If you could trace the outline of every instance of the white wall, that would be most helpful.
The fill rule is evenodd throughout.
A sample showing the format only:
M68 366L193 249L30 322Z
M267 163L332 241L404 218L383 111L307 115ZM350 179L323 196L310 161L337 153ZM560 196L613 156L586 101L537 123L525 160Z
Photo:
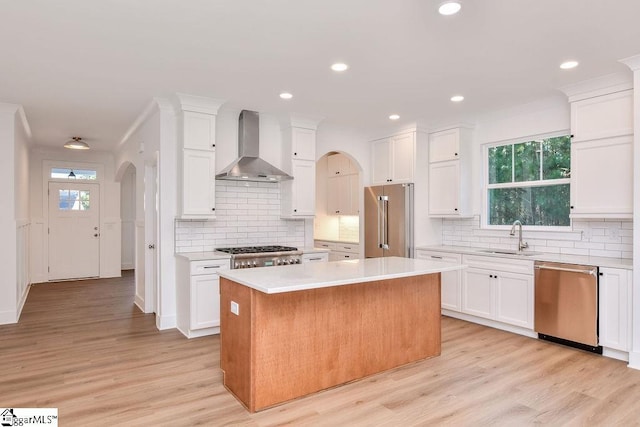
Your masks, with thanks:
M59 149L35 149L31 151L30 174L30 210L33 224L32 231L31 272L33 282L44 282L48 281L47 267L48 263L48 249L46 231L48 212L46 192L48 173L43 172L44 161L58 162L62 165L102 165L105 176L99 177L100 183L100 277L120 277L120 264L121 237L120 222L120 185L115 180L114 157L111 153L91 150L83 152L61 148Z
M134 269L135 263L136 204L136 168L130 163L120 181L121 189L121 202L120 206L121 222L121 269L125 270Z
M30 229L28 192L29 184L29 155L28 148L30 133L24 112L19 105L0 103L0 142L3 148L3 155L0 159L0 187L5 206L0 212L0 234L4 242L0 247L0 256L2 260L0 266L0 324L17 322L28 292L30 281L28 268L29 262Z

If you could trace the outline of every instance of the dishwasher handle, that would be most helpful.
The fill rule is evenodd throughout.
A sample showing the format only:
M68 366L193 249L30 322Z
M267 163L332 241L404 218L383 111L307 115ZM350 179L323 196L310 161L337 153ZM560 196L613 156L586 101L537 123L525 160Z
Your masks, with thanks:
M535 265L535 267L533 268L539 269L570 272L574 273L587 274L595 276L597 275L596 273L597 269L596 268L586 269L576 269L572 268L558 267L547 265Z

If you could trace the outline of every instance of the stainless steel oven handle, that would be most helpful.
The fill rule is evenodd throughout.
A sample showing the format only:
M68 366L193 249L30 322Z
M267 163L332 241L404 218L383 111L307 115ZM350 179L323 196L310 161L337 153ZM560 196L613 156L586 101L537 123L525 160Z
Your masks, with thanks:
M558 271L562 271L576 273L587 274L595 276L596 274L596 269L579 269L565 268L549 266L541 265L536 265L535 268L538 269L542 269Z

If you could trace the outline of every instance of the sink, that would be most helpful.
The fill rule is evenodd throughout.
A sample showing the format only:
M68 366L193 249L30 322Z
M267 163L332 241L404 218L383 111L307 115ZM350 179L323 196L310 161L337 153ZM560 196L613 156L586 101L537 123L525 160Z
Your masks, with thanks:
M502 255L514 255L527 257L525 256L531 256L540 254L540 252L534 252L528 251L530 252L511 250L489 249L485 249L487 250L479 250L478 252L482 253Z

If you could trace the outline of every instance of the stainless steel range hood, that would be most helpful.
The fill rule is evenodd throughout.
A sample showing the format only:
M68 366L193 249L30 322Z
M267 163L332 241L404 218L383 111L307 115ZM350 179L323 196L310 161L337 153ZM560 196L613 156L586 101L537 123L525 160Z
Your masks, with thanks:
M239 140L238 144L239 158L233 162L216 175L216 179L221 180L250 181L269 182L275 182L294 179L294 178L259 157L259 116L257 112L246 110L242 110L239 117L239 129L238 136Z

